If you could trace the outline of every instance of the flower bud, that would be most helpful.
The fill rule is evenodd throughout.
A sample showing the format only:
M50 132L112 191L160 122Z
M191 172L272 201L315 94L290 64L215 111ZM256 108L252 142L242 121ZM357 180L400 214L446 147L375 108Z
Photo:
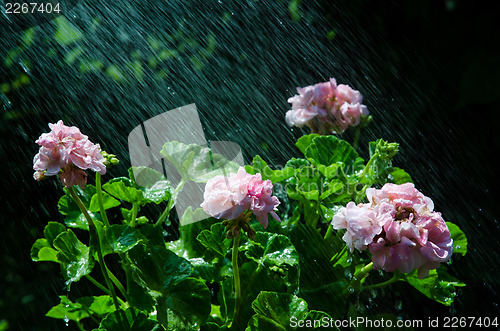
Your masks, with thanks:
M38 181L42 180L46 178L45 173L45 171L35 171L35 173L33 175L34 179Z
M104 165L108 168L116 165L120 162L116 155L107 153L106 151L101 151L101 153L104 158Z
M390 160L397 154L399 145L398 143L388 143L388 142L381 139L379 139L376 143L376 150L382 159L385 160L389 161Z

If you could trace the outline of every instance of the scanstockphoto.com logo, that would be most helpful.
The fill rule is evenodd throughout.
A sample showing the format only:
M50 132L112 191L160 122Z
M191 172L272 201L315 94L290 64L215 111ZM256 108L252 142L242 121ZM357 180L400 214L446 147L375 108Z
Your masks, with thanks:
M78 0L48 0L36 1L30 0L26 1L12 0L0 0L0 28L2 32L19 32L27 29L50 21L66 13L78 3Z
M197 210L190 219L190 223L199 221L211 217L202 211L200 206L203 201L206 181L216 175L228 176L244 163L240 146L236 143L225 141L211 141L209 145L205 137L195 104L190 104L158 115L146 121L132 130L128 137L129 153L135 182L140 186L147 187L156 180L154 174L161 173L167 178L173 188L177 188L174 196L176 212L183 226L183 216L187 209ZM146 171L153 168L154 172Z

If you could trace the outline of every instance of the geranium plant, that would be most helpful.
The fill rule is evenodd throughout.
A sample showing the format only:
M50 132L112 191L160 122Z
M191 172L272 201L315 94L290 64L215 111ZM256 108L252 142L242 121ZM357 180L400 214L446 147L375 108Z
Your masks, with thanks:
M58 263L68 288L77 282L88 282L94 286L96 295L77 298L69 294L60 296L60 302L47 312L47 316L75 324L81 330L290 330L299 327L293 321L337 320L358 314L352 303L364 291L384 288L398 281L407 282L430 299L450 306L456 295L456 287L466 286L446 271L452 255L466 255L467 241L462 231L434 209L433 201L417 189L408 173L391 165L399 146L380 139L369 144L369 160L362 159L351 144L337 136L350 127L360 128L371 120L360 92L332 80L298 89L299 94L289 99L293 107L286 115L287 124L310 127L312 133L298 139L296 146L304 156L290 159L282 168L273 170L260 156L255 156L251 164L241 167L204 147L166 141L160 153L176 167L182 178L174 188L163 174L148 168L131 168L127 176L108 179L103 185L101 176L106 174L106 168L117 163L116 157L103 151L75 127L67 127L61 120L37 140L40 150L34 160L35 180L58 176L65 192L59 200L60 221L47 223L43 237L34 243L31 252L32 260ZM202 204L186 209L180 220L180 239L165 241L163 224L168 223L179 194L188 181L206 183ZM147 204L162 205L164 209L157 219L149 219L140 212ZM88 169L95 171L95 186L88 184ZM214 168L212 164L224 164L224 171Z

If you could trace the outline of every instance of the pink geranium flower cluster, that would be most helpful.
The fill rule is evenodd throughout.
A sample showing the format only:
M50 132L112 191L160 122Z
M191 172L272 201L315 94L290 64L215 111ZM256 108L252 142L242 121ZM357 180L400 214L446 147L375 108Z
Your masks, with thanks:
M51 176L58 175L65 187L70 187L74 185L78 185L83 188L86 185L87 175L84 170L89 169L93 170L102 175L106 173L105 160L101 153L100 145L92 143L85 134L84 136L77 127L67 127L61 120L55 124L49 124L51 132L42 134L36 142L40 147L39 152L34 158L34 178L39 181L46 176Z
M305 125L309 127L313 133L325 134L329 134L333 132L342 133L350 126L357 126L360 122L361 116L369 114L366 106L362 104L362 97L361 93L344 84L337 85L336 80L332 78L329 81L301 88L297 88L298 94L288 99L288 102L292 104L292 109L286 113L286 120L289 126L296 126L301 127Z
M407 273L418 268L418 276L422 278L428 275L429 270L438 268L441 263L449 260L452 254L452 241L449 230L440 213L433 211L434 207L432 200L416 190L412 182L400 185L386 184L380 189L369 188L366 192L369 203L356 205L354 202L350 202L333 217L332 224L335 229L346 229L343 239L352 252L354 249L361 250L369 249L375 270L382 270L390 272L397 270Z
M251 175L247 173L241 166L236 174L232 173L227 177L220 175L209 180L206 185L204 195L204 200L201 206L206 213L218 219L224 219L228 220L235 219L243 215L244 211L249 210L254 214L259 222L266 228L268 224L268 213L277 220L281 221L275 211L280 203L277 197L272 196L273 183L269 180L262 180L261 174Z

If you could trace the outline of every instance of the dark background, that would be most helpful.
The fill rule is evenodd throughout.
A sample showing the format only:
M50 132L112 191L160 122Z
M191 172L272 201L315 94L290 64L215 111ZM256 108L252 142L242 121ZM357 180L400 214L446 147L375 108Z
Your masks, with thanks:
M77 296L88 292L85 281L73 285L69 293L56 265L31 262L29 250L48 221L62 221L57 209L57 200L62 193L60 185L55 179L38 183L32 180L32 159L37 151L36 138L61 117L67 125L75 125L107 151L118 155L123 162L106 177L124 175L128 167L127 134L143 121L170 109L196 102L208 140L232 140L241 144L247 164L256 153L273 165L283 165L289 157L300 155L292 144L306 131L287 128L283 115L289 108L286 99L295 93L295 87L313 84L332 77L361 91L375 121L362 134L359 153L366 157L366 142L379 138L400 143L400 151L394 163L411 174L418 189L431 198L445 220L459 224L469 239L469 252L464 258L456 258L449 272L466 283L451 308L430 301L406 284L395 284L387 292L391 300L364 307L366 314L390 312L409 319L443 316L499 316L498 278L499 236L498 214L494 207L498 197L497 153L500 146L499 130L500 82L499 26L494 18L496 10L474 1L377 1L345 1L301 2L297 17L287 1L221 2L143 3L120 7L120 0L110 5L100 1L81 2L67 18L84 33L86 37L70 45L58 46L49 41L55 30L52 23L41 26L33 44L10 66L0 66L0 83L13 85L28 62L30 83L1 95L0 156L3 164L0 245L0 321L8 320L9 330L56 330L65 324L43 316L57 302L59 295ZM146 64L153 51L145 36L182 31L183 35L170 43L179 50L179 56L155 68L145 65L145 79L118 83L104 73L111 65L126 66L134 50L142 50L140 60ZM98 72L82 74L77 65L64 62L67 53L80 46L85 49L84 57L101 59L105 66ZM190 57L200 55L197 49L184 51L182 41L197 40L203 47L211 33L218 44L210 58L201 60L204 68L193 67ZM0 39L0 59L7 59L10 50L19 45L21 34L8 30ZM98 30L93 32L91 21L97 17L101 20ZM168 73L163 79L154 78L161 69ZM352 140L352 133L348 132L342 138Z

